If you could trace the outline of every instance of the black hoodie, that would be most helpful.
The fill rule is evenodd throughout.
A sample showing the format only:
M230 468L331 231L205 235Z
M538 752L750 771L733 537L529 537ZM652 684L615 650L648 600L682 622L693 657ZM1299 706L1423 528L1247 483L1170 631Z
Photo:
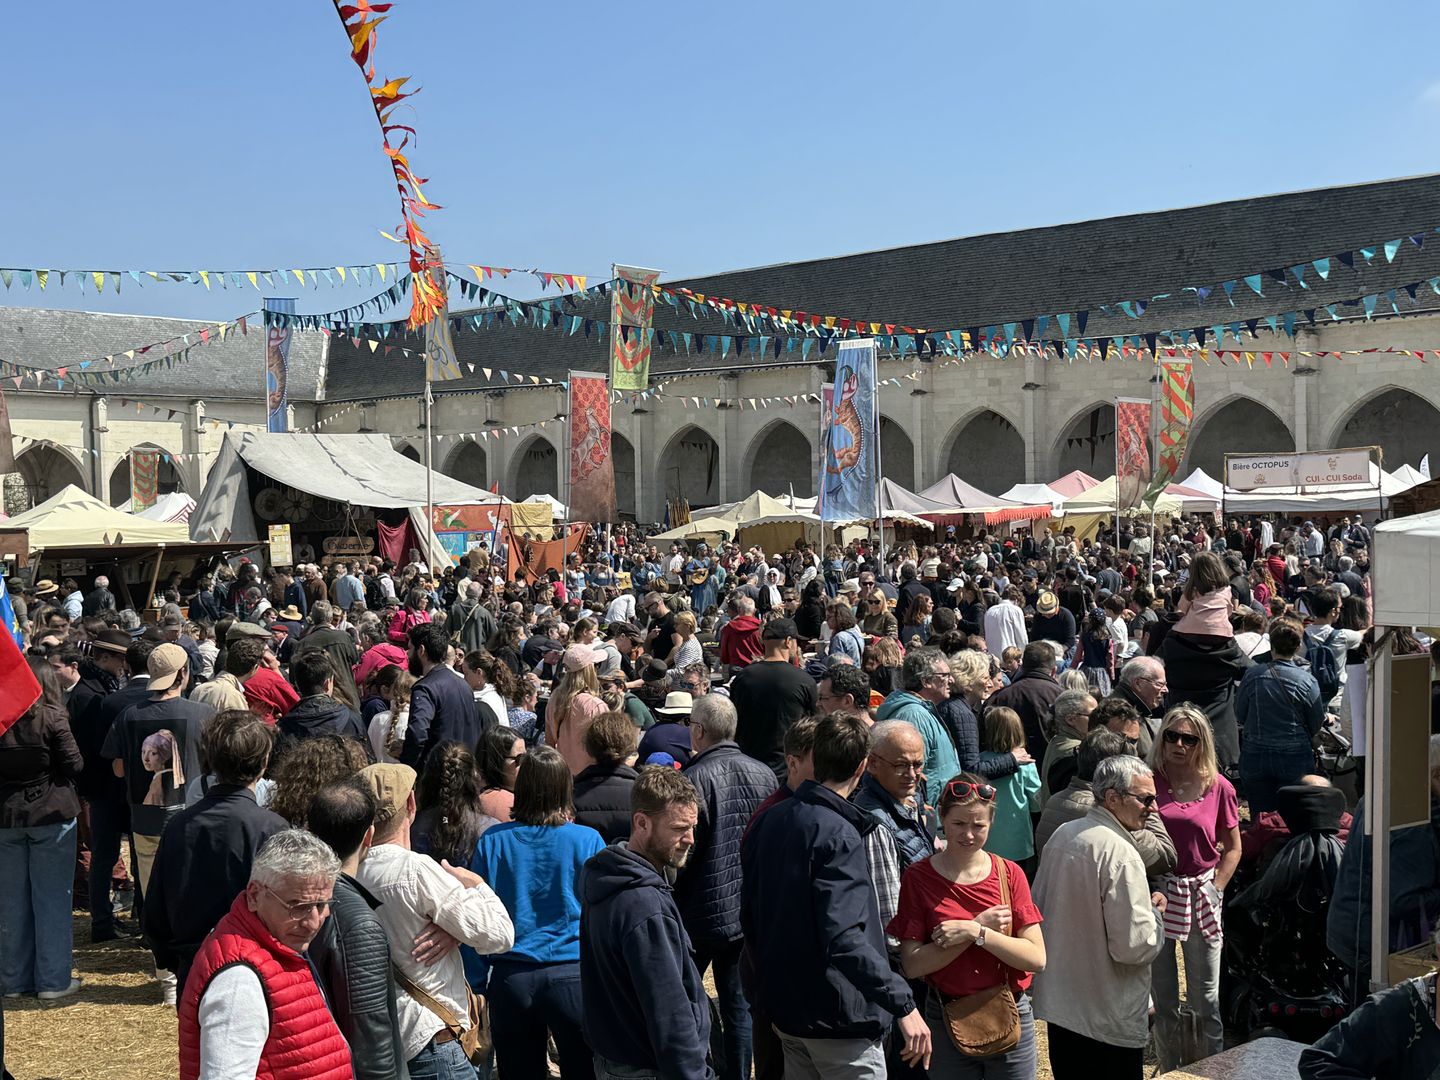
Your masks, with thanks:
M670 888L651 863L621 842L607 847L584 865L581 881L580 959L584 1033L596 1055L633 1068L655 1070L663 1080L714 1080L707 1059L710 1031L709 1002Z
M370 746L366 729L357 711L327 695L319 694L301 698L298 704L277 723L281 735L289 739L298 740L332 734L358 739L370 753Z

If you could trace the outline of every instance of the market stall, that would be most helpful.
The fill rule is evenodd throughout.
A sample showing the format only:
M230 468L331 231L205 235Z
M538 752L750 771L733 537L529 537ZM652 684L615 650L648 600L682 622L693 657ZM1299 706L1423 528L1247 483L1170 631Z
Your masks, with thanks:
M959 519L967 515L983 518L984 524L992 526L1011 522L1030 521L1049 518L1053 512L1049 500L1041 500L1031 504L1012 503L1002 498L991 495L971 485L951 472L935 484L919 493L921 497L951 509L938 516L926 515L938 524L958 524Z
M454 544L442 541L439 528L425 519L427 471L421 464L395 451L388 437L380 434L324 434L229 432L189 522L189 535L196 540L254 543L267 539L269 525L289 526L290 536L299 543L309 539L318 555L353 556L378 552L398 563L407 561L411 548L421 550L430 564L446 565L455 555ZM450 508L482 507L486 520L467 526L463 536L492 534L509 500L438 473L429 474L431 501L438 519Z

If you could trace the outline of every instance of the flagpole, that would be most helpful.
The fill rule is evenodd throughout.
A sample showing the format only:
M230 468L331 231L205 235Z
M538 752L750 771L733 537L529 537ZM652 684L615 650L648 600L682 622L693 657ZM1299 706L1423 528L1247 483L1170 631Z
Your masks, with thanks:
M1115 481L1115 517L1114 522L1115 550L1118 556L1120 533L1120 505L1121 501L1120 482L1120 421L1119 410L1120 398L1114 401L1114 413L1115 417L1113 438L1115 459L1114 475Z
M878 351L872 346L870 353L870 360L872 365L871 380L874 396L874 416L875 422L873 430L875 474L875 513L878 536L879 560L882 580L886 575L884 525L881 488L882 480L882 464L880 440L880 412L878 378Z

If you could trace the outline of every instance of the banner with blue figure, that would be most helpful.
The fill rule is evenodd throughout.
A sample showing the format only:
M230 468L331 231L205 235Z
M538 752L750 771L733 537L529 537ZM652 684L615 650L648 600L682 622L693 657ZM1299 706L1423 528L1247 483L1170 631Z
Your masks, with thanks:
M287 432L288 380L288 362L294 328L287 322L284 326L269 325L266 329L264 386L266 399L267 432ZM293 315L295 311L295 298L265 298L264 305L266 311Z
M823 448L820 481L821 497L820 514L823 521L838 522L873 519L877 512L878 473L875 441L878 429L876 350L872 338L841 341L837 356L836 371Z
M0 577L0 621L13 638L17 646L23 648L23 638L8 590L8 582L5 577Z

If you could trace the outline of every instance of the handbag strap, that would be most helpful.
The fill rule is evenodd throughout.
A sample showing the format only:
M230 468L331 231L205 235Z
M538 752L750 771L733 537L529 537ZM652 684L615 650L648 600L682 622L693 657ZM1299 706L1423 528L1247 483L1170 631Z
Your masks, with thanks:
M410 995L444 1023L447 1029L456 1035L467 1029L467 1025L461 1022L449 1007L440 1002L411 979L396 965L392 963L392 969L397 983Z
M1009 882L1008 867L1005 861L992 853L992 859L994 863L999 882L1001 901L1001 906L1009 907L1011 902Z

